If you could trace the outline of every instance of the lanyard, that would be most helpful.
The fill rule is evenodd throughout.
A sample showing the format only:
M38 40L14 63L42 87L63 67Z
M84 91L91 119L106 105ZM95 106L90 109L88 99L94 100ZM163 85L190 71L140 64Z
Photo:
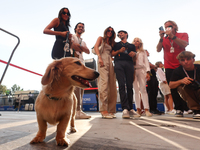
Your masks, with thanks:
M173 39L171 43L171 40L169 38L170 46L171 44L170 53L174 53L173 41Z
M194 66L194 81L196 78L196 68ZM187 77L189 77L189 76L183 66L183 69Z

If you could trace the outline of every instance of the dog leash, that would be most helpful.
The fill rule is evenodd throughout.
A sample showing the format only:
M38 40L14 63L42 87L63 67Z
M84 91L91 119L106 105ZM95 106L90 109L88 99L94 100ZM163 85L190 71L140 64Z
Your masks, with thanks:
M70 50L69 45L70 47L69 42L69 32L67 32L66 39L66 40L62 42L65 42L64 51L64 58L66 56L66 52L69 52Z

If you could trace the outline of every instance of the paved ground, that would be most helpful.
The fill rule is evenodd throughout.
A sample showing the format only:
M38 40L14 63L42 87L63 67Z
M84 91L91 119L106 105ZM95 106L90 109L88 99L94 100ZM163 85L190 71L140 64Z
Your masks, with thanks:
M30 112L23 111L19 113L12 111L0 111L0 150L9 150L13 149L18 150L37 150L41 149L43 150L50 149L57 150L55 149L84 150L133 150L131 149L140 150L175 150L179 149L190 150L200 150L200 120L192 119L192 115L186 115L182 118L178 118L171 115L167 115L148 117L142 117L139 119L121 119L122 112L117 113L117 119L102 119L99 113L93 112L94 113L88 112L88 114L92 115L92 119L82 120L76 120L76 126L79 131L76 133L67 136L71 142L68 147L64 147L56 146L55 138L55 134L56 128L50 125L48 127L47 136L44 142L39 144L28 144L35 135L38 129L37 124L35 112Z

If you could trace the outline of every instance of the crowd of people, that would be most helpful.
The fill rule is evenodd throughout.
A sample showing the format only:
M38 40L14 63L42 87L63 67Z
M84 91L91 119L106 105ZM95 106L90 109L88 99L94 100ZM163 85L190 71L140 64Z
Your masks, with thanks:
M116 34L113 27L110 26L106 28L102 36L98 37L94 47L95 52L98 57L98 71L100 75L98 79L98 89L99 111L104 119L109 119L115 118L116 111L117 93L116 80L118 83L119 92L122 111L122 118L126 118L139 117L144 114L148 117L155 115L162 115L164 112L159 111L157 107L157 101L158 87L164 96L164 103L169 114L173 114L177 117L183 117L183 112L194 112L193 118L200 118L200 65L194 65L194 59L195 55L191 52L184 50L188 44L188 33L178 33L178 25L173 21L168 20L164 24L165 29L160 29L159 33L160 39L157 45L157 52L164 51L164 64L160 61L155 64L155 65L148 61L149 52L143 48L143 43L141 39L136 37L131 44L127 42L128 36L128 32L124 30L117 31L117 35L120 39L120 42L115 42ZM84 63L83 52L90 55L90 51L81 36L85 31L85 27L84 23L78 22L74 29L75 34L73 35L69 33L71 15L68 8L62 8L59 12L58 17L52 20L48 26L44 29L44 33L57 36L52 51L52 59L59 59L65 57L78 57L82 63ZM79 88L75 88L75 92L78 102L76 114L76 119L87 119L92 117L82 111L82 102L84 91ZM136 112L133 107L133 101L135 102ZM64 43L68 38L69 42Z

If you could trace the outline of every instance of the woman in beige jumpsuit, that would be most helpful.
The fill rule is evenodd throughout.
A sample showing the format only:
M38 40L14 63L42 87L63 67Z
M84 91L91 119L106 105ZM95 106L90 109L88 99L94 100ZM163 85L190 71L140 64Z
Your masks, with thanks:
M108 27L104 32L104 36L102 38L101 36L98 38L96 43L94 47L96 53L98 57L98 71L100 74L99 78L98 79L98 83L99 103L99 111L101 112L102 118L105 118L110 119L115 118L114 112L115 114L116 112L116 103L117 97L116 80L111 54L112 48L116 42L114 41L116 36L114 29L112 27Z

